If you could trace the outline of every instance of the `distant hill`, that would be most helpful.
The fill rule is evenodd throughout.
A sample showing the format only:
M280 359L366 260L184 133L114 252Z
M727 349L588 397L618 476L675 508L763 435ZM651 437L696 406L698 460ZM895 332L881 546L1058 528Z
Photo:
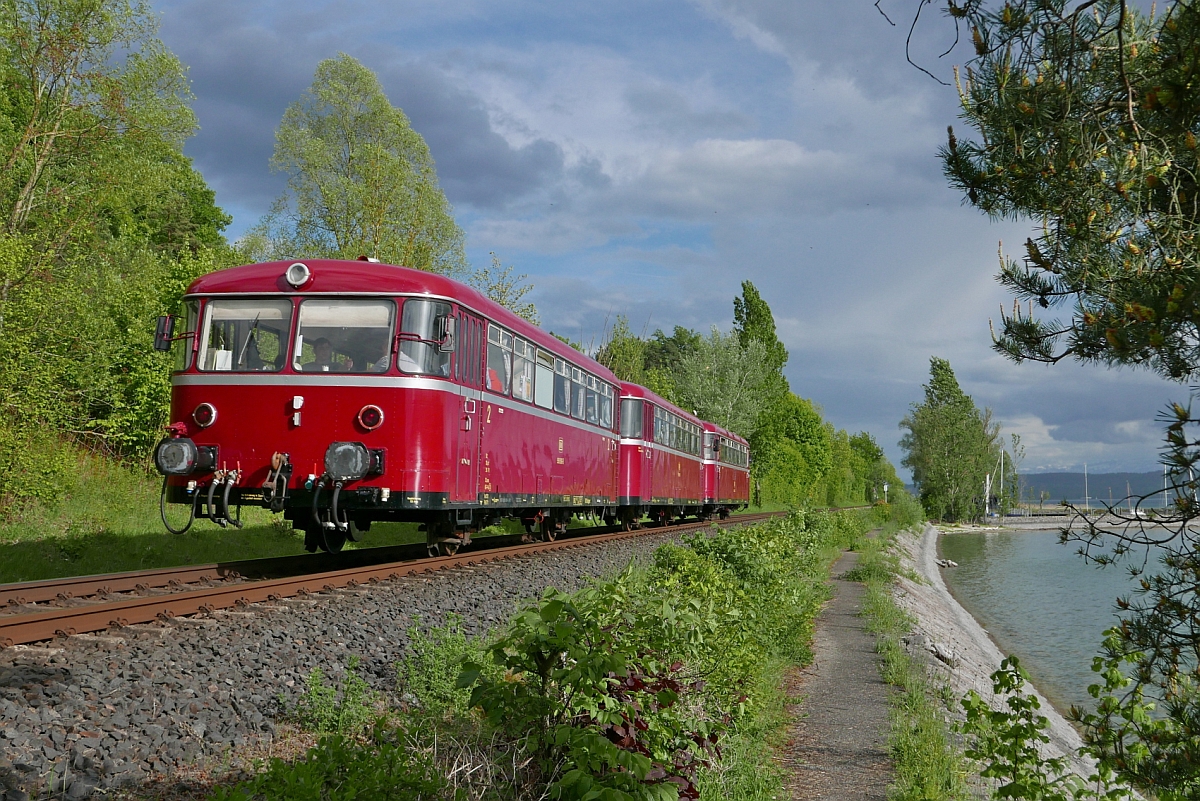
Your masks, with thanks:
M1161 471L1135 473L1089 473L1087 477L1088 493L1091 499L1108 501L1110 494L1114 501L1119 501L1131 493L1136 496L1151 494L1162 489L1163 479ZM1055 503L1064 499L1077 500L1084 498L1084 473L1051 472L1047 473L1020 475L1022 499L1036 501L1043 490L1049 493L1048 503Z

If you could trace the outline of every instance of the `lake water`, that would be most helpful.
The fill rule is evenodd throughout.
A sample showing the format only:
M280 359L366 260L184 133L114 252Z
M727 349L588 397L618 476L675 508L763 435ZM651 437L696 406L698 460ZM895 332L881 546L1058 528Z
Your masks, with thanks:
M1057 530L945 534L941 539L941 554L960 566L941 571L954 595L991 635L1003 652L1016 655L1040 691L1063 712L1072 704L1092 709L1094 704L1086 689L1099 680L1091 670L1092 657L1099 653L1104 631L1115 623L1114 599L1131 593L1132 581L1125 567L1115 566L1102 569L1085 563L1077 554L1078 543L1059 545Z

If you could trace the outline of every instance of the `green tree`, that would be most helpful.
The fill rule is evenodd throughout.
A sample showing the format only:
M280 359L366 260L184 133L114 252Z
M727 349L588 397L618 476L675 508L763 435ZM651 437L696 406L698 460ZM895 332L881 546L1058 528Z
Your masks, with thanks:
M833 446L830 427L826 425L819 409L810 401L789 392L770 414L761 416L759 426L750 438L755 478L760 482L763 502L797 506L825 500L821 490L825 477L833 469Z
M319 62L312 86L286 110L277 135L272 167L289 174L288 189L253 233L250 241L259 243L263 256L353 258L364 255L388 262L446 274L465 276L467 271L462 232L453 218L451 206L438 185L434 163L424 139L413 130L404 112L390 104L375 74L351 56L343 54Z
M513 266L504 267L495 252L491 254L491 266L478 269L471 274L469 283L492 300L523 318L534 325L540 325L540 318L535 304L524 299L533 288L532 284L524 283L528 276L524 274L513 276Z
M907 431L899 444L907 452L902 464L910 468L923 506L931 518L949 521L980 518L983 514L986 477L999 456L999 426L991 421L990 410L979 411L972 399L962 391L948 361L933 356L931 360L930 381L925 386L925 401L914 405L899 426Z
M618 315L603 344L596 355L596 359L607 367L622 380L642 385L646 385L646 357L647 343L632 333L629 327L627 318L623 315Z
M157 38L157 20L144 3L121 0L0 0L0 197L4 223L0 233L0 517L41 496L54 494L57 477L72 467L72 455L63 442L76 442L121 458L141 458L161 430L169 397L168 359L150 348L155 316L174 309L186 284L199 273L227 263L222 230L230 221L180 148L195 127L185 69Z
M789 392L789 385L782 371L789 357L786 348L778 338L773 313L753 283L747 280L742 283L742 296L734 298L734 333L745 348L752 342L761 343L765 350L765 363L771 376L765 386L767 397L764 410L768 411Z
M765 346L754 340L743 346L734 334L723 335L715 326L708 337L699 339L691 350L681 356L674 374L675 402L703 418L744 436L753 434L762 406L764 385L769 376Z

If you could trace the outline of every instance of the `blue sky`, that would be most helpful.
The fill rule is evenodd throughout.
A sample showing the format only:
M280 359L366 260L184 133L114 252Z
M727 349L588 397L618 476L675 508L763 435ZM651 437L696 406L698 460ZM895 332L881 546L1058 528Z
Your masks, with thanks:
M741 281L753 280L770 304L791 359L785 369L794 391L815 400L838 427L870 431L899 466L898 421L921 395L931 354L949 359L965 389L1026 445L1025 470L1155 470L1159 436L1154 417L1169 399L1185 399L1187 390L1140 371L1011 364L991 351L988 322L1009 299L995 283L998 244L1017 254L1029 225L986 221L945 184L935 152L956 120L957 95L905 63L904 46L914 2L882 2L895 28L867 0L833 3L792 0L617 0L608 3L451 1L239 2L228 0L155 0L165 42L189 66L201 129L186 149L234 219L233 236L252 226L285 186L268 168L275 129L286 107L310 84L317 61L346 51L377 72L391 101L405 110L430 147L475 265L486 264L492 251L530 277L545 327L596 343L617 314L626 314L635 330L728 327ZM918 27L913 56L947 81L965 50L937 59L953 32L935 15Z

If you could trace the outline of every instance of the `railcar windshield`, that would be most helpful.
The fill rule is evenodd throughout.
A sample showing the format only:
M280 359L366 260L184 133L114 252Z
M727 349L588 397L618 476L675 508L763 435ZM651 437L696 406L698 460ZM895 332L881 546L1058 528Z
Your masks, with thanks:
M206 371L277 371L283 367L286 357L286 344L291 324L292 304L290 300L254 299L216 299L207 301L199 354L199 369Z
M444 336L445 321L451 317L452 309L448 303L410 298L403 305L398 363L401 370L407 373L422 374L448 377L450 373L450 352L442 350L440 343Z
M301 302L293 358L294 369L306 372L351 372L355 373L384 372L390 367L390 349L395 307L391 300L359 299L312 299Z

